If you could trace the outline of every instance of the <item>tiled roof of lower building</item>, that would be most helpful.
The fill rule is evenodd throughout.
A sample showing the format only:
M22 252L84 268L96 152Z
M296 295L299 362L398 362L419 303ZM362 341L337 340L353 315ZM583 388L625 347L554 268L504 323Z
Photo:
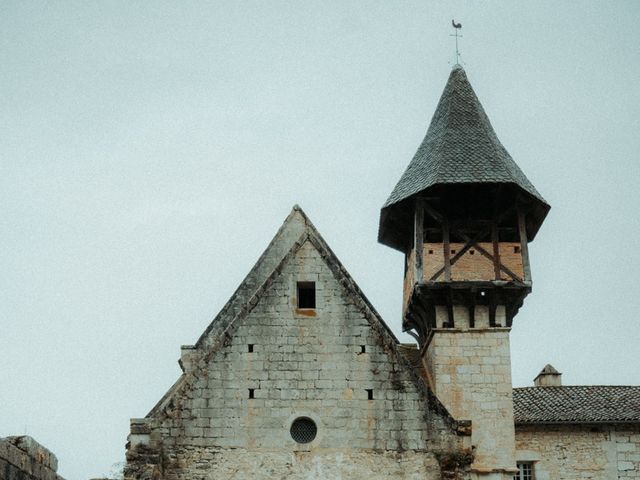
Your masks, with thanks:
M513 388L514 418L516 424L599 423L640 423L640 386L547 386L543 387Z

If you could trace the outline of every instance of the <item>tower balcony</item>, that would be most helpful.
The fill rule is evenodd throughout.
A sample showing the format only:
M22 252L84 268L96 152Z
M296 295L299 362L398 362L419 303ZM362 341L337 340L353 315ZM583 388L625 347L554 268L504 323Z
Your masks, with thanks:
M423 243L421 251L421 270L416 263L416 248L412 249L406 257L406 263L403 296L403 312L408 308L415 284L419 284L423 286L430 285L440 290L444 287L437 284L457 283L461 282L466 285L474 282L480 285L491 284L493 287L509 283L526 286L525 275L524 262L520 242L499 242L495 251L493 243L480 242L470 248L464 243L450 243L447 248L444 243ZM448 250L449 273L447 276L446 259Z
M403 298L403 326L406 331L414 330L422 344L434 328L488 328L511 327L512 321L531 289L531 283L527 276L521 244L516 242L477 243L472 246L462 243L431 243L422 243L422 248L412 249L406 257L406 263Z

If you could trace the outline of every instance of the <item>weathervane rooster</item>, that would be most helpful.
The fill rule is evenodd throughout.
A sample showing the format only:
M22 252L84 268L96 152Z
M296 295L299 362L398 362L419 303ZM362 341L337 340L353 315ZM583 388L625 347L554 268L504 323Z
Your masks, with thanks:
M462 29L462 24L460 23L456 23L454 19L452 19L452 25L455 30L454 31L455 35L450 35L455 37L456 55L456 65L459 65L460 59L460 53L458 47L458 38L459 38L463 37L457 32Z

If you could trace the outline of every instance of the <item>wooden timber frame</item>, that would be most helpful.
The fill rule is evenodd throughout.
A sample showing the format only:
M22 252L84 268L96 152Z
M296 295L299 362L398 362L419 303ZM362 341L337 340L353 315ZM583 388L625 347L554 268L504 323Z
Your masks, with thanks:
M415 252L413 271L414 282L403 320L403 329L411 333L421 346L425 344L432 330L436 328L436 306L446 306L447 318L443 328L456 328L453 306L465 306L469 313L470 328L474 328L474 319L477 306L482 305L489 307L489 327L511 327L514 318L526 297L531 291L531 272L529 263L526 218L528 205L519 198L514 204L500 212L494 205L491 221L475 221L471 233L468 227L469 221L462 229L462 223L449 218L432 204L434 199L420 197L415 200L412 247ZM451 281L451 268L471 247L493 262L494 279L487 280ZM428 279L424 279L423 246L425 239L425 215L439 223L443 249L444 265ZM506 229L518 235L523 264L523 278L512 271L501 262L499 251L500 231ZM452 234L464 242L463 248L451 256L450 245ZM504 305L506 310L506 325L499 325L496 321L496 311L498 305ZM489 252L478 243L490 239L492 247ZM501 279L502 272L510 278L506 280Z

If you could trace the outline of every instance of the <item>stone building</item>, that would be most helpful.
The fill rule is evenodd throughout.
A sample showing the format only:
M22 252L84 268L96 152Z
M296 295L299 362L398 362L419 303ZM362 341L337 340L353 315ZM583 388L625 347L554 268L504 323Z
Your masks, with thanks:
M301 209L296 206L233 296L196 342L181 349L181 376L145 418L131 420L125 479L306 478L469 479L498 480L640 478L640 387L561 387L558 371L547 365L532 388L512 389L509 335L513 320L532 286L527 244L534 239L550 207L499 141L461 66L454 66L423 142L380 213L379 241L404 254L403 329L416 338L417 345L400 344Z
M513 389L516 439L516 458L522 468L536 473L534 479L541 480L584 478L597 479L640 479L640 386L562 386L560 373L548 364L536 378L534 387Z

